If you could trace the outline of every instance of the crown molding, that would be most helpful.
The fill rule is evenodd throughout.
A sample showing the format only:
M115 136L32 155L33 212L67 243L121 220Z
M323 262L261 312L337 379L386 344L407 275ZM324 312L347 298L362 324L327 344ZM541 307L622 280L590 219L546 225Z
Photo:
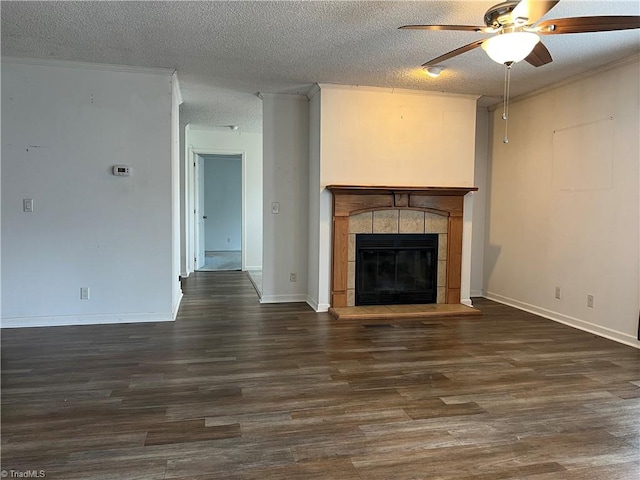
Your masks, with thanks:
M466 99L477 100L481 95L469 94L450 93L441 91L421 90L394 88L357 85L344 85L325 83L318 83L317 85L319 89L332 90L353 91L376 92L381 93L396 94L438 97L461 98Z
M291 100L302 100L307 101L308 99L307 95L295 94L280 93L276 93L258 92L257 95L262 101L266 98L275 98Z
M511 103L519 102L539 95L545 93L576 83L608 71L615 70L615 69L640 62L640 54L635 54L633 55L610 63L568 78L555 83L527 93L512 98L508 101ZM502 106L501 100L500 102L486 108L491 112Z
M130 73L149 74L165 76L171 76L178 71L174 69L130 66L97 63L81 62L61 60L32 58L14 57L1 57L2 64L18 64L23 65L46 66L95 70Z

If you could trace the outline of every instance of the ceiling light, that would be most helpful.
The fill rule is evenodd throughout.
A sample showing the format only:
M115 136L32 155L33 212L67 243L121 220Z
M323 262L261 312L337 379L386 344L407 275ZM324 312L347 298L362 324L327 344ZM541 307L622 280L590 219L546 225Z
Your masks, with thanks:
M491 59L500 64L508 64L518 62L526 58L532 51L540 39L536 33L519 31L521 32L512 32L500 34L490 38L482 43L482 47L487 53Z
M443 67L433 66L435 67L425 67L424 69L428 75L434 78L438 77L444 69Z

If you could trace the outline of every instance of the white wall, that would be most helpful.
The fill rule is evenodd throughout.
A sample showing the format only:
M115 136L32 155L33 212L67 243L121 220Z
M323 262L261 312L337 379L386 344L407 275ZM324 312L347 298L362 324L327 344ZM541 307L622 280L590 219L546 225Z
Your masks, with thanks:
M486 296L640 348L637 338L639 297L639 221L640 214L639 179L640 149L638 140L640 103L639 64L637 57L631 61L511 104L509 122L509 144L503 145L500 112L493 112L494 131L489 179L490 187L484 272ZM595 295L593 308L587 308L587 294ZM554 298L556 286L561 288L561 299Z
M188 262L186 258L193 258L191 251L194 247L189 244L190 211L189 196L190 192L187 187L189 179L189 171L188 150L186 147L186 133L188 126L180 122L179 127L179 195L180 221L180 275L185 277L189 274L188 269L188 265L192 265L192 262Z
M308 254L309 178L309 103L307 97L294 95L278 95L264 94L263 99L264 178L264 244L262 290L261 303L303 301L307 301L307 283L309 258ZM272 205L275 202L279 203L279 214L272 214ZM296 273L297 282L290 282L290 273Z
M171 77L171 93L172 97L171 110L171 207L172 229L172 276L174 280L172 283L172 303L173 319L176 317L182 296L181 284L178 280L181 270L181 199L180 195L181 177L180 136L179 105L183 102L177 72L174 72Z
M186 268L187 274L193 272L193 219L191 213L194 208L193 199L194 185L192 152L204 154L240 154L243 158L243 178L242 193L244 201L243 210L243 233L242 264L243 270L258 270L262 268L262 155L262 134L241 132L225 131L187 126L185 136L185 151L187 174L186 188L188 199L187 204L187 242L186 249L187 263Z
M310 251L310 258L318 258L319 286L319 303L329 304L329 280L331 265L331 194L324 187L331 184L362 185L473 186L475 137L476 97L364 87L350 87L322 84L320 106L320 226L318 252ZM470 303L471 212L473 200L465 197L463 249L462 302Z
M471 283L470 290L471 296L483 296L485 225L485 216L487 192L487 170L489 150L489 112L485 107L476 111L476 142L475 153L474 184L479 190L470 194L473 200L473 214L472 218L473 228L471 254Z
M329 279L320 277L320 243L321 239L320 230L320 200L321 196L320 177L320 158L321 92L317 84L309 93L309 173L308 177L309 207L309 213L308 217L309 229L308 234L309 242L308 246L309 252L307 290L307 303L317 311L327 311L330 305L328 296L325 298L329 284ZM327 285L321 289L320 284Z
M172 71L111 70L107 67L75 64L35 65L17 62L2 62L2 326L16 326L171 320L179 297L174 238L172 163ZM128 164L134 173L129 177L112 176L111 167L117 164ZM23 213L24 198L34 198L34 213ZM90 300L80 300L80 287L90 287Z
M348 184L378 185L390 183L403 185L473 186L475 135L476 97L468 96L439 95L435 93L365 87L347 87L322 84L321 165L322 185L343 183Z
M205 221L205 251L241 251L242 217L242 161L240 156L223 156L201 155L204 159L204 214L208 217Z

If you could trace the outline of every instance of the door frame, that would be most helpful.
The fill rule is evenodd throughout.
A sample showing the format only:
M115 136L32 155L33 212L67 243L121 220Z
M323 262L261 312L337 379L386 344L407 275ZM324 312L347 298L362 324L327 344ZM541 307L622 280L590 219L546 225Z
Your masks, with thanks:
M198 222L195 221L195 214L197 202L196 194L197 190L196 185L197 180L196 176L195 155L208 155L241 156L241 168L241 270L246 271L246 239L245 232L246 204L245 200L246 194L245 190L246 170L246 150L213 149L201 148L190 146L188 150L188 157L189 167L187 170L189 175L188 182L188 219L191 219L188 226L188 242L187 261L188 275L195 270L195 264L196 250L199 232Z
M205 194L204 189L205 176L204 172L205 158L198 154L194 154L195 184L194 182L195 189L194 196L195 200L194 209L194 224L195 228L194 245L194 269L196 270L203 267L206 263L205 254L205 235L206 229L204 220L205 220L204 198Z

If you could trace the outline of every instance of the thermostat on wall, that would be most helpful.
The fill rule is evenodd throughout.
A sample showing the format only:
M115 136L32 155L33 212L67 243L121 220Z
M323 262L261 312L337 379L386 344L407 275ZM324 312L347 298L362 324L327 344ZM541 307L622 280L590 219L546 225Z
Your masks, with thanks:
M113 166L112 171L113 175L120 176L130 176L131 174L131 170L129 166L121 165L117 165Z

